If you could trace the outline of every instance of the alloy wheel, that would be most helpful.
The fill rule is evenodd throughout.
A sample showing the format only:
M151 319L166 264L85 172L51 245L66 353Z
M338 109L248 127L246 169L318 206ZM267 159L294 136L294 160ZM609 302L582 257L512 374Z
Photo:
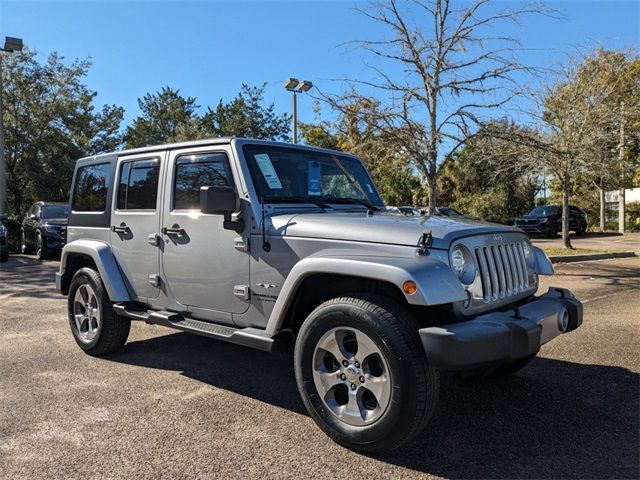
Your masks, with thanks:
M82 284L76 291L74 298L73 309L73 316L78 335L84 342L91 342L97 335L101 326L101 316L100 309L97 297L92 287L87 284Z
M324 403L332 413L345 423L356 426L370 425L383 415L390 403L392 387L392 381L388 365L380 349L371 338L359 330L352 328L333 328L325 333L316 345L313 356L313 379L317 390Z

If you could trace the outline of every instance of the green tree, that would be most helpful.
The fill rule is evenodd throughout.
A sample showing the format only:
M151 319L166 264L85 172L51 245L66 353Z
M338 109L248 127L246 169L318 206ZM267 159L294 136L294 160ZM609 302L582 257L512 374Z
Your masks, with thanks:
M96 111L94 104L96 94L82 82L91 65L88 60L77 60L67 64L61 56L54 52L42 63L38 62L36 51L27 50L3 58L5 150L7 173L7 212L13 216L21 216L34 200L67 201L75 162L78 158L117 148L122 140L119 131L124 109L111 105L105 105Z
M205 136L201 119L197 113L198 106L194 97L183 97L180 92L169 87L163 87L161 91L153 94L149 93L137 100L141 113L125 131L125 140L127 148L131 148L201 138Z
M626 99L628 109L636 112L640 105L637 98L640 85L638 74L630 74L628 55L597 50L585 57L571 59L551 84L542 91L538 99L540 124L544 134L533 143L541 152L540 158L554 176L561 193L563 209L562 234L564 246L570 249L568 208L574 182L579 177L600 176L605 169L619 169L624 163L624 155L620 162L608 163L602 147L611 143L611 134L618 130L617 125L626 121L621 105Z
M274 102L268 105L264 106L264 95L266 84L259 86L250 86L242 84L241 89L236 97L226 104L221 99L215 109L209 108L203 118L204 129L212 135L222 137L231 137L231 136L283 141L288 142L290 138L289 134L291 118L289 114L280 114L276 113Z
M527 211L534 206L536 196L541 189L542 173L530 167L534 162L524 158L529 153L512 139L524 135L528 136L533 134L523 127L506 120L500 120L486 123L475 136L466 143L463 149L447 158L442 167L438 183L439 193L443 205L449 205L464 212L491 221L503 223L510 223L514 217Z

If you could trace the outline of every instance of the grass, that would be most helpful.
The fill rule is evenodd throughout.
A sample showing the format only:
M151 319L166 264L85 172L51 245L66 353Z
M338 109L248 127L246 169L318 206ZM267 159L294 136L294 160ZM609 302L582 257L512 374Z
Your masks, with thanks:
M553 247L542 248L548 256L553 256L576 255L594 254L607 253L613 253L621 251L609 249L603 250L580 248L569 249Z

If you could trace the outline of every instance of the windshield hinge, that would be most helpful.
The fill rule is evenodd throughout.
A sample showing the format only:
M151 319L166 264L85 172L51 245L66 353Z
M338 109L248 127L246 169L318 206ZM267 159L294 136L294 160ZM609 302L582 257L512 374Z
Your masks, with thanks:
M430 230L422 233L422 234L419 238L417 246L418 246L416 251L417 255L424 256L428 255L428 248L430 248L432 243L432 235Z

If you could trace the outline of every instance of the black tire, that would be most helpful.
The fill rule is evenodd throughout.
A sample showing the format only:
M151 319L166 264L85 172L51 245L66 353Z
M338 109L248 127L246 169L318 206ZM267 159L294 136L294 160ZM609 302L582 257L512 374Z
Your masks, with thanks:
M5 250L0 253L0 263L4 263L7 262L9 257L8 252L9 251Z
M125 344L129 334L131 320L117 315L105 289L100 276L96 271L90 268L82 268L76 272L71 282L68 295L68 317L72 333L77 344L89 355L98 356L114 352L119 349ZM74 317L74 303L77 290L84 284L88 284L95 293L96 303L100 310L101 323L94 338L88 341L83 338L76 324Z
M585 223L582 223L575 232L577 236L581 236L585 234L586 232L587 227Z
M42 261L46 259L48 255L48 251L46 246L46 242L42 235L42 233L38 231L35 238L36 240L35 252L37 259Z
M296 381L304 404L312 418L327 435L340 445L363 452L379 452L394 449L418 435L426 425L435 410L439 393L439 372L429 365L419 338L417 322L404 308L381 297L365 294L356 296L332 299L320 305L307 317L298 334L295 345L294 358ZM392 386L388 405L376 420L366 425L354 426L340 419L332 412L318 392L313 379L313 360L316 346L325 334L335 328L356 329L366 335L383 355L388 367Z
M29 254L33 253L33 251L32 247L27 244L25 235L24 230L21 230L21 253L24 254Z

